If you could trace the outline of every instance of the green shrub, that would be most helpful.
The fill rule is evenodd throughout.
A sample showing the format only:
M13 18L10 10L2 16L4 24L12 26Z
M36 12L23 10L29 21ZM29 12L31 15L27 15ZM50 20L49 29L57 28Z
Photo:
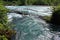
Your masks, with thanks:
M60 10L60 5L56 6L53 6L53 12Z
M6 8L2 5L0 5L0 23L2 24L6 24L8 21L7 22L8 18L7 20L8 16L7 18L7 12L8 12L7 8Z
M12 30L11 27L8 22L7 12L9 12L9 10L2 5L0 3L0 36L1 34L0 39L5 40L9 40L9 37L10 39L13 34L14 36L16 32L14 31L16 30Z
M0 40L9 40L5 37L7 36L1 35L0 36Z
M3 30L4 28L3 24L0 23L0 30Z

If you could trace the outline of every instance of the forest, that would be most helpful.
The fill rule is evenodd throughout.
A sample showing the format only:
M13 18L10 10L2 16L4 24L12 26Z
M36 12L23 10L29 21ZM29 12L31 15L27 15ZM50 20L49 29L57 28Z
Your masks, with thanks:
M51 5L55 6L60 4L60 0L0 0L0 2L3 2L5 6L6 5L42 5L53 6Z

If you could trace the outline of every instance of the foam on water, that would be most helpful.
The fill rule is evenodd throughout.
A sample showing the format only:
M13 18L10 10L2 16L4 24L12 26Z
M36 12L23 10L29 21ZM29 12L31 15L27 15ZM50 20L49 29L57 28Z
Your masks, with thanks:
M34 13L34 14L43 16L45 15L49 16L48 15L51 15L52 11L51 13L52 9L48 6L49 7L45 6L44 7L42 6L7 6L5 7L11 10L20 11L25 11L29 13ZM43 14L42 15L42 13L43 13ZM48 13L49 13L50 14L48 14Z

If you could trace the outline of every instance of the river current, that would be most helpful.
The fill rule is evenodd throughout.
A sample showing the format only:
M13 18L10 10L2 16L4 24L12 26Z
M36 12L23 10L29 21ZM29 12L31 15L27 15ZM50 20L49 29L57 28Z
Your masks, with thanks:
M39 16L50 16L52 12L51 8L48 6L7 6L5 7L11 10L23 12L31 15L24 15L16 13L8 13L8 18L11 23L12 21L12 24L16 25L12 28L17 31L16 36L15 38L12 38L12 40L59 40L59 37L57 36L53 33L51 33L49 28L49 24L44 21L43 19L39 18ZM53 39L53 35L55 35L55 37Z

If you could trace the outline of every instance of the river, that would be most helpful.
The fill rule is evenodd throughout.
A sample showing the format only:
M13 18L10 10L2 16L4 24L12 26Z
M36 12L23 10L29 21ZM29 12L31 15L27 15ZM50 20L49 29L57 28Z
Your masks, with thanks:
M31 15L23 15L15 13L8 13L8 18L11 23L12 21L12 24L16 25L12 28L17 31L16 36L16 37L11 40L51 40L55 39L53 40L58 39L59 40L59 39L58 35L57 38L55 34L50 32L49 25L50 24L48 24L42 19L37 16L48 16L52 15L52 11L50 7L48 6L6 6L7 9L8 7L8 9L22 12L30 14ZM53 39L53 35L55 35L55 37Z

